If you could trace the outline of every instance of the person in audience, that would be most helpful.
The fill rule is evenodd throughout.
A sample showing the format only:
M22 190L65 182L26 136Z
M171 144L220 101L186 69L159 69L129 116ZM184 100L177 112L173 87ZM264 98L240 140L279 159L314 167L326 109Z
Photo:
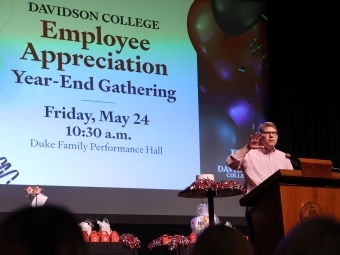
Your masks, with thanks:
M211 225L206 228L199 236L191 251L190 255L205 255L209 254L214 255L254 255L254 250L252 244L237 230L233 228L223 225Z
M0 226L0 254L3 255L87 255L87 251L85 242L82 236L81 230L74 218L67 210L58 207L45 206L41 207L29 207L17 210L17 211L10 214L8 218L3 221Z
M340 223L331 218L325 217L319 217L300 224L295 227L290 232L286 237L282 239L275 252L274 255L317 255L315 254L324 255L330 255L339 254L340 250Z

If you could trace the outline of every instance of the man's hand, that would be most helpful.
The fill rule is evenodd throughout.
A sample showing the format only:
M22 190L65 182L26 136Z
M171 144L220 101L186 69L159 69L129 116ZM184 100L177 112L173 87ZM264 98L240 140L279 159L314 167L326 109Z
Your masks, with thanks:
M261 148L265 148L264 147L263 145L260 145L261 137L262 139L263 134L262 134L258 132L254 133L256 134L250 136L250 138L249 142L247 146L248 150Z
M235 156L238 158L244 158L247 153L252 149L265 148L264 146L260 144L261 139L263 135L262 133L256 132L255 134L250 136L250 138L249 143L242 148L236 152Z

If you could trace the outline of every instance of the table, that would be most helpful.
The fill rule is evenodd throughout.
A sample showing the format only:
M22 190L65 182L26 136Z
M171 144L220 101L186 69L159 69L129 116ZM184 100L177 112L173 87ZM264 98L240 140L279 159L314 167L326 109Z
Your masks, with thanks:
M209 225L214 225L214 197L218 198L221 197L227 197L239 195L243 194L241 190L237 189L203 189L201 190L185 190L178 193L179 198L180 197L187 198L201 198L205 197L208 198L208 205L209 221Z
M88 254L91 255L138 255L138 250L134 249L135 250L132 250L124 245L122 242L92 242L94 243L89 242L87 243L86 243L88 250Z

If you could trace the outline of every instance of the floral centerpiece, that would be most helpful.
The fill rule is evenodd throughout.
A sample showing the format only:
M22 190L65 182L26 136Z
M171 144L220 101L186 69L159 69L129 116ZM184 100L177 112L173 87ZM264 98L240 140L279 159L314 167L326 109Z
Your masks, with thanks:
M32 202L32 200L33 198L38 195L42 193L40 192L44 189L42 188L38 185L35 186L29 186L25 189L26 191L26 197L30 197L30 206Z

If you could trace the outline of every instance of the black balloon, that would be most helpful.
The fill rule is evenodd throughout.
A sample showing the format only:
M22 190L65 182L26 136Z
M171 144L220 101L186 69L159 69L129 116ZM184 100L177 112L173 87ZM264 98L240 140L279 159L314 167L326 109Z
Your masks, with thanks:
M223 31L226 36L234 36L239 35L244 33L253 27L260 19L262 14L265 14L266 10L266 5L262 3L257 3L244 0L211 0L211 5L214 17L216 22L221 30Z

